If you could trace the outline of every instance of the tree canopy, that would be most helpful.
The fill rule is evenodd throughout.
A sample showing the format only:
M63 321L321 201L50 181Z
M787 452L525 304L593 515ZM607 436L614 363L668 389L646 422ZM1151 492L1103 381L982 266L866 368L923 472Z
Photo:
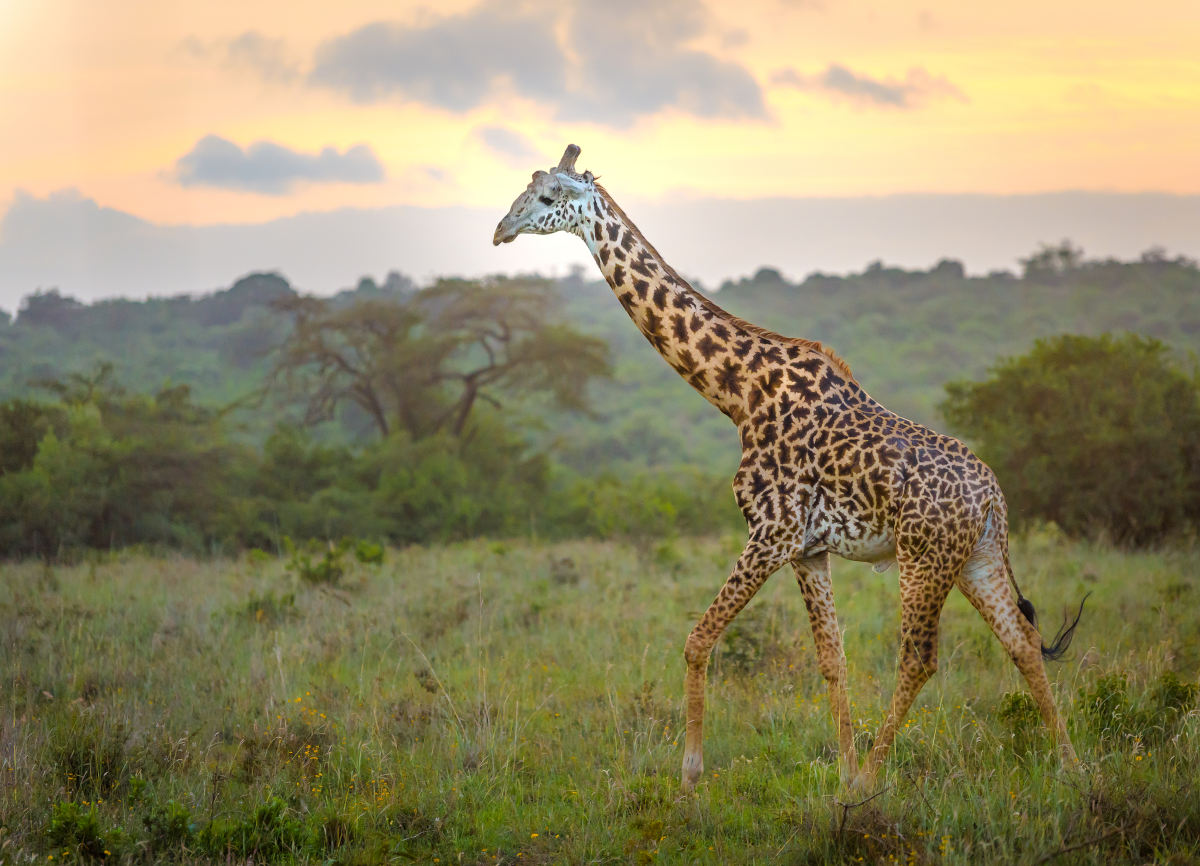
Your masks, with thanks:
M465 434L474 409L481 400L499 408L503 395L545 393L559 409L584 409L588 381L610 374L607 343L582 333L556 318L558 298L551 283L537 278L480 282L444 279L424 291L389 297L368 297L343 304L311 297L283 298L276 306L293 317L293 327L276 354L268 389L282 388L287 398L298 398L305 404L304 419L309 424L332 418L349 403L368 416L381 438L400 428L416 440L445 431L456 438Z
M1093 337L1066 335L1037 341L1028 354L1001 362L984 382L950 382L942 409L953 428L974 442L981 457L994 468L1010 502L1010 512L1017 522L1034 518L1053 521L1069 534L1106 537L1120 544L1143 545L1163 538L1200 519L1200 381L1175 363L1166 345L1155 339L1128 334Z

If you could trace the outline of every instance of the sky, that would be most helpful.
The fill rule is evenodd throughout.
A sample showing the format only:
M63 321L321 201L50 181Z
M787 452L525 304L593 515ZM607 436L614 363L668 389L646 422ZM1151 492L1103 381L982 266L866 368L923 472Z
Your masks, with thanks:
M536 169L554 165L568 141L584 148L578 167L592 169L650 237L669 237L677 269L713 282L767 264L795 272L851 269L880 256L903 265L931 264L942 255L964 259L970 271L1012 266L1038 242L1071 237L1095 255L1126 255L1154 244L1194 256L1200 250L1200 2L1148 0L1134 6L1100 0L1010 0L1001 6L945 0L609 0L446 0L437 4L343 0L339 2L0 0L0 307L13 309L23 294L53 285L81 298L200 291L234 281L237 269L280 269L314 291L334 291L364 273L394 268L416 276L559 268L588 261L582 245L565 238L526 238L498 250L490 247L491 229Z

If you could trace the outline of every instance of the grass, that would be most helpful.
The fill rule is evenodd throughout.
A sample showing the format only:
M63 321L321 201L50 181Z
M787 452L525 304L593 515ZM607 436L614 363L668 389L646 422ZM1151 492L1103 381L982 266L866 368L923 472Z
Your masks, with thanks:
M1131 555L1041 534L1014 540L1014 568L1051 632L1057 612L1093 591L1070 659L1050 671L1085 767L1079 775L1061 770L1012 666L966 600L954 594L943 617L940 670L920 696L891 757L880 796L849 808L839 787L833 731L800 595L787 572L776 576L727 633L710 669L705 779L692 796L681 795L683 640L738 553L739 539L681 539L652 548L606 543L480 542L388 552L381 565L350 562L338 584L300 581L283 561L258 555L207 562L129 553L69 566L5 565L0 590L0 862L662 863L1039 863L1200 862L1200 717L1194 705L1200 654L1199 586L1191 547ZM868 744L894 686L898 617L896 575L836 561L835 591L843 624L860 749Z

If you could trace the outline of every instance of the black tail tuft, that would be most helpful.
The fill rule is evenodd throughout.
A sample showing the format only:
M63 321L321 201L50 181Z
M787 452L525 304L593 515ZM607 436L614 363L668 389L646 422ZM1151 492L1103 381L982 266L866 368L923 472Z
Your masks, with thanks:
M1020 611L1031 624L1036 628L1037 626L1037 616L1034 607L1030 601L1023 596L1018 592L1018 607Z
M1043 644L1041 652L1044 659L1051 661L1057 661L1063 657L1070 645L1076 628L1080 620L1085 602L1092 593L1088 592L1080 604L1079 609L1074 619L1068 626L1066 615L1049 648ZM1031 612L1033 605L1028 605Z

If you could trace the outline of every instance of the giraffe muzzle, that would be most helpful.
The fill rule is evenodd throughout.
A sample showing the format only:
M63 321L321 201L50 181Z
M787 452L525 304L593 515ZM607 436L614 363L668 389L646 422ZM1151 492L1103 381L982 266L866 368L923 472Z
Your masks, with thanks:
M503 243L510 243L516 238L519 233L506 219L499 223L494 233L493 242L493 246L498 246Z

